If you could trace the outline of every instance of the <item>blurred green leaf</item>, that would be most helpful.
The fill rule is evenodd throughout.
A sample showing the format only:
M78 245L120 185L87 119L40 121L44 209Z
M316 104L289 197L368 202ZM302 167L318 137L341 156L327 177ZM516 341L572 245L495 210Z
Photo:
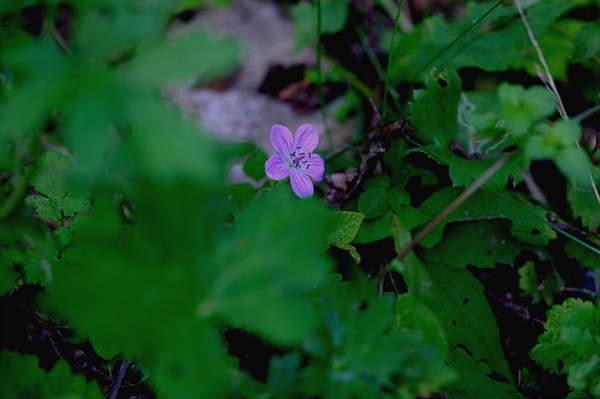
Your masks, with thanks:
M294 41L294 52L296 53L311 42L317 35L317 5L309 2L300 2L294 6L292 19L293 23ZM321 0L322 14L322 34L334 34L342 30L346 23L348 16L348 3L344 0Z
M457 119L457 109L462 87L462 83L458 74L455 70L444 68L438 71L435 67L425 78L425 89L416 90L413 94L413 102L409 103L409 109L410 115L409 120L416 130L424 134L434 142L437 147L446 147L454 137L458 130Z
M320 250L326 237L332 215L316 202L293 199L287 191L279 190L250 203L244 212L232 238L223 244L216 253L215 265L227 265L208 288L206 298L198 307L198 312L205 315L218 314L234 324L262 334L278 342L287 343L297 342L315 328L316 318L313 306L295 296L313 285L328 272L330 266L328 260ZM285 234L291 229L300 236Z
M190 78L194 78L198 82L206 82L211 79L226 77L234 71L238 64L239 50L238 45L229 39L219 38L204 32L201 32L171 39L169 43L165 43L146 49L138 54L131 62L126 65L124 72L127 77L138 89L150 88L155 89L157 85Z
M577 34L575 42L575 48L572 55L572 62L580 62L599 53L600 49L600 28L596 23L584 24Z
M499 119L509 133L518 134L525 133L532 122L538 121L555 113L556 111L556 100L552 93L542 86L532 86L526 89L520 85L513 85L503 81L497 88L497 93L499 102L498 113Z
M265 177L265 163L268 158L264 151L260 148L258 148L254 151L253 151L243 164L243 169L247 176L253 179L258 181Z
M69 365L63 358L48 372L37 366L40 360L37 356L26 355L11 351L3 350L0 355L0 389L3 397L10 398L65 398L82 399L103 398L99 387L95 382L87 383L85 377L73 375Z

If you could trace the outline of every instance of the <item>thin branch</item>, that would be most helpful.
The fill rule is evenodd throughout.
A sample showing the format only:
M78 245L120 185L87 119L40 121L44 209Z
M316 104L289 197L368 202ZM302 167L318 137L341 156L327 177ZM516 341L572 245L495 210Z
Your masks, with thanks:
M550 72L548 65L530 26L523 10L520 0L514 0L514 1L530 40L537 52L540 61L545 71L543 80L545 84L547 83L551 92L556 96L558 103L558 112L565 121L569 119L565 109L560 95L557 89L553 78Z
M421 241L444 219L461 204L465 201L487 182L508 160L510 155L499 159L485 172L466 190L457 197L424 228L414 238L397 256L400 261Z

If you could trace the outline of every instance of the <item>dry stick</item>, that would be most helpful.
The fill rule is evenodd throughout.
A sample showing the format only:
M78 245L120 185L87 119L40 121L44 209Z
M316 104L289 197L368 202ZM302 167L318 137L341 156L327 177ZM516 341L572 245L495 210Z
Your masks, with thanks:
M563 104L559 93L557 89L553 78L550 72L544 56L542 52L531 28L528 22L522 7L520 0L513 0L517 8L521 18L524 26L533 45L537 51L538 57L544 69L545 73L545 78L547 79L547 83L550 89L556 97L558 102L558 111L561 116L565 121L569 119Z
M445 218L461 204L465 201L490 179L508 160L510 155L499 159L485 172L466 190L457 197L441 212L422 230L414 238L397 256L400 261L422 240Z
M109 395L109 399L116 399L117 395L123 379L126 371L129 366L130 362L128 359L124 359L121 364L115 381L113 385Z

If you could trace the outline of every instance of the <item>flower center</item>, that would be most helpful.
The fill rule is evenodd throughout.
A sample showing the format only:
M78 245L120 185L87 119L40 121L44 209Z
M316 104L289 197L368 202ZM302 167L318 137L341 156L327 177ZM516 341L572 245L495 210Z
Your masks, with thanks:
M292 158L288 158L288 160L290 167L294 167L299 168L304 167L308 169L310 165L308 162L309 158L311 158L312 153L308 153L302 152L297 153L297 151L295 151L290 154L290 157Z

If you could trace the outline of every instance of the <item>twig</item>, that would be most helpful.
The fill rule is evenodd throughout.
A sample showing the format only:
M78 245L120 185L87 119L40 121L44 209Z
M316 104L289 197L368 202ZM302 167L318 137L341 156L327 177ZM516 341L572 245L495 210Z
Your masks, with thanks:
M544 79L540 76L551 92L556 96L558 103L558 112L565 121L569 119L565 109L560 95L557 89L553 78L550 72L544 56L524 13L520 0L513 0L518 10L524 26L531 41L537 52L540 61L544 69Z
M420 231L410 243L398 254L397 258L401 260L421 241L445 218L461 204L465 201L489 180L508 160L510 155L499 159L485 172L466 190L457 197L424 228Z
M128 359L124 359L121 364L115 381L112 387L109 395L109 399L116 399L117 395L123 379L126 371L129 366L130 362Z

